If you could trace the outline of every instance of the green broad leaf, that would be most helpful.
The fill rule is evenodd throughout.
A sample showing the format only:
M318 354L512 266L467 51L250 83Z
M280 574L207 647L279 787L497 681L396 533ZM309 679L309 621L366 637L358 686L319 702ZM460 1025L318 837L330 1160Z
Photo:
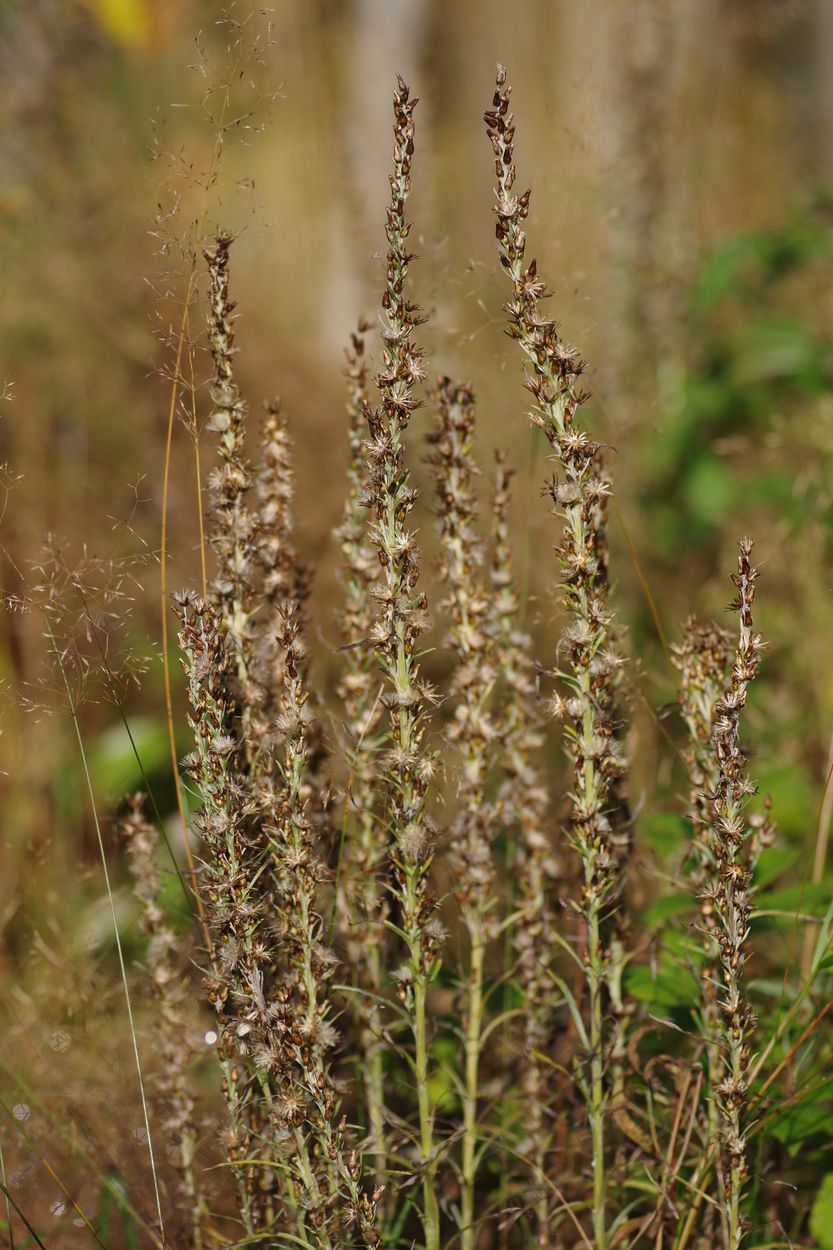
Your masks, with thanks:
M788 914L824 916L828 909L833 891L833 874L828 874L822 882L800 884L779 890L762 892L756 895L754 902L754 913L780 912Z
M662 963L663 967L668 967L675 973L681 967L690 972L692 966L699 967L706 958L701 936L682 927L674 928L670 929L663 934L663 946L664 950Z
M130 1250L139 1250L138 1235L134 1216L127 1199L127 1194L123 1178L112 1174L106 1178L102 1189L99 1222L99 1234L106 1245L110 1243L105 1240L102 1230L105 1226L109 1230L113 1203L120 1214L125 1246Z
M749 979L748 984L751 991L758 995L769 997L782 1004L791 1003L795 1000L797 993L796 987L785 982L783 977L776 978L758 977Z
M640 819L639 827L640 835L649 846L663 854L671 854L688 836L687 821L679 813L657 811L646 815Z
M433 1067L428 1079L428 1090L431 1106L443 1115L451 1113L460 1105L459 1093L455 1078L459 1047L453 1038L437 1038L431 1045L430 1051Z
M770 1130L773 1136L787 1147L789 1155L793 1158L808 1140L821 1136L829 1139L831 1135L831 1092L833 1088L833 1078L828 1081L815 1084L802 1099L776 1111L770 1122Z
M684 915L693 915L696 911L696 901L689 892L678 892L659 899L648 908L645 914L644 921L648 929L653 930L660 929L668 919Z
M783 875L792 865L798 857L798 852L794 849L779 847L765 848L761 853L755 875L755 888L760 891L771 884Z
M143 788L144 780L132 745L123 724L117 723L100 735L95 741L90 752L90 767L99 793L119 801L123 795ZM146 774L151 778L169 767L169 742L164 722L147 717L135 717L129 723L136 747Z
M785 322L761 322L743 325L735 334L732 379L740 387L757 383L781 380L801 385L811 390L821 389L825 376L823 349L801 325Z
M694 289L692 301L693 310L700 315L710 312L738 287L742 280L747 281L750 272L762 258L763 246L755 236L747 235L731 239L717 247L703 265L699 279Z
M825 1132L830 1120L830 1108L825 1106L808 1105L788 1110L771 1128L772 1135L786 1147L790 1157L795 1157L808 1140Z
M654 1008L672 1009L677 1008L691 1008L699 1002L700 992L696 979L687 968L669 965L655 970L645 967L630 967L626 973L625 978L626 989L630 995Z
M824 1176L812 1206L810 1218L810 1232L820 1250L833 1250L833 1171Z
M808 813L814 812L817 802L815 780L810 777L805 766L791 761L761 759L756 765L756 778L760 795L770 795L773 805L773 810L777 815L778 832L788 840L794 839L799 848L803 848L807 835Z
M704 451L691 465L687 472L684 487L685 499L692 516L698 521L713 524L723 520L736 497L737 484L726 462L709 452Z

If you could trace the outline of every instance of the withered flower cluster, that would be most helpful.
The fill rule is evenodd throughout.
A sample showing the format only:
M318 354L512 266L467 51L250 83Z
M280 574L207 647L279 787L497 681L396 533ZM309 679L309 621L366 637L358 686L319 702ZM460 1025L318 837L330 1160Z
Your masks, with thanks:
M685 623L682 642L671 646L672 661L680 674L680 710L689 736L684 752L689 784L689 815L692 831L689 853L691 864L688 877L697 896L714 872L713 835L715 820L714 804L717 781L717 764L713 748L713 735L717 703L725 687L733 650L732 639L728 631L712 623L703 624L691 616ZM701 925L710 933L716 923L710 900L701 898Z
M309 594L309 575L299 558L294 544L293 523L294 475L291 437L279 401L275 400L265 405L260 442L260 466L256 483L257 507L257 527L253 536L255 556L262 580L260 611L263 619L259 624L257 648L253 663L251 684L255 687L252 735L262 746L264 771L277 746L273 737L277 706L282 694L284 678L284 657L278 641L283 606L288 603L301 609Z

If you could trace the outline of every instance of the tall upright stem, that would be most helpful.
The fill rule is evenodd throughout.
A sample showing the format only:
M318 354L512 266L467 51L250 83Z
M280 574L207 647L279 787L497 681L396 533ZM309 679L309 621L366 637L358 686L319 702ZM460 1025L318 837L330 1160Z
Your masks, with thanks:
M605 1118L603 1006L602 989L602 964L603 954L600 934L598 910L593 907L588 916L589 933L588 938L587 974L588 983L590 1026L590 1094L588 1107L591 1131L593 1190L593 1227L596 1250L605 1250L607 1243L607 1178L605 1160Z
M471 483L477 471L472 452L475 427L474 398L470 387L441 376L433 396L438 418L431 442L436 446L430 460L435 469L441 544L440 572L448 592L442 603L450 618L448 642L458 661L451 687L457 703L446 735L457 750L460 770L457 788L459 808L450 832L457 895L469 941L469 968L464 980L465 1058L461 1168L460 1234L462 1250L474 1250L477 1234L475 1203L479 1136L480 1067L482 1044L484 959L486 946L495 933L495 903L493 844L497 823L493 804L486 791L499 740L489 705L496 678L494 621L489 618L489 596L476 571L483 563L477 520L477 503Z
M351 1005L358 1032L359 1054L370 1148L375 1159L375 1185L384 1186L387 1167L384 1043L380 1027L380 1000L385 962L385 922L389 914L381 869L387 855L387 835L378 818L377 768L379 753L387 739L379 676L368 641L374 624L373 584L379 564L365 525L363 498L367 483L364 445L368 382L365 348L366 322L360 321L347 352L349 434L348 489L343 518L336 532L342 555L343 600L339 607L339 628L344 645L344 668L337 688L343 707L349 774L344 787L341 844L337 874L335 912L357 993L351 996Z
M508 865L516 875L519 914L513 935L521 993L524 1043L519 1080L527 1145L523 1168L535 1188L530 1200L534 1241L539 1250L549 1250L556 1198L546 1181L553 1136L551 1109L559 1094L546 1053L553 1030L554 1016L551 975L556 948L553 883L558 867L547 825L548 794L538 769L537 753L542 744L542 712L538 704L536 675L529 636L520 631L521 611L515 584L509 526L510 474L504 451L497 451L493 501L490 629L495 641L496 664L503 689L495 718L500 749L498 764L503 776L495 801L498 818L511 837Z
M721 1150L723 1201L729 1250L740 1250L744 1232L741 1205L747 1172L746 1113L751 1034L754 1020L745 992L744 970L751 909L749 892L758 840L744 811L755 788L746 776L746 756L739 739L741 713L747 702L749 684L758 673L762 640L754 631L752 611L758 570L750 562L752 541L741 539L737 570L732 579L738 592L731 607L739 614L739 632L730 685L716 704L713 743L717 767L717 783L714 794L715 816L712 847L718 872L710 890L718 917L717 943L721 968L722 1079L715 1091L722 1121Z
M534 400L530 417L550 441L559 474L547 486L561 528L559 588L570 619L556 667L567 691L554 700L554 711L565 724L565 746L573 764L572 811L569 839L583 866L583 887L578 904L587 938L584 965L588 1015L587 1046L580 1083L585 1096L592 1147L593 1197L592 1220L597 1250L607 1247L609 1229L606 1124L608 1108L606 1069L610 1047L606 1017L610 963L606 935L622 888L623 872L630 848L630 834L619 785L627 769L618 738L621 732L614 705L618 670L622 662L616 652L608 596L606 528L610 483L602 463L601 448L577 423L578 411L587 397L578 385L584 366L576 350L561 339L555 322L544 315L543 302L550 293L538 275L535 260L525 264L526 239L524 226L531 194L514 195L514 122L504 68L499 65L492 107L484 116L494 154L497 183L496 229L501 265L512 282L513 294L507 306L510 336L518 342L528 362L524 381ZM621 957L614 973L621 976Z
M422 1221L426 1250L439 1250L440 1222L435 1183L434 1119L429 1086L430 1042L427 1011L427 989L436 969L440 931L433 919L434 906L427 881L433 856L433 836L425 811L426 794L434 765L423 744L428 702L417 659L417 641L428 625L427 600L418 590L419 558L415 536L405 527L416 498L405 462L403 437L412 412L419 406L413 388L422 375L421 352L413 341L413 332L422 319L416 306L405 297L405 282L411 255L406 248L410 225L405 216L414 146L414 106L407 85L400 78L394 97L394 160L386 228L388 246L382 320L383 366L376 378L381 404L375 409L367 408L367 500L374 516L370 532L383 571L373 593L380 608L370 636L387 685L382 699L390 714L390 746L386 756L387 806L382 814L394 871L392 889L398 913L397 930L405 945L406 963L399 973L399 988L411 1026L417 1104L419 1159L422 1182Z
M478 916L473 916L469 922L470 950L470 963L468 997L468 1016L465 1041L465 1070L461 1196L461 1245L464 1250L473 1250L476 1241L475 1208L476 1158L478 1135L477 1125L483 1000L484 947L482 925Z

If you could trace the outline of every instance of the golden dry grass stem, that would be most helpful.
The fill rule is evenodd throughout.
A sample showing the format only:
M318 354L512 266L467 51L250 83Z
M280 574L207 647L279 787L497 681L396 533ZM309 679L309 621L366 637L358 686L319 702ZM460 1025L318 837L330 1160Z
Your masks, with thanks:
M207 550L203 501L202 473L200 455L200 428L197 409L197 384L195 370L195 354L190 325L190 309L186 309L188 319L186 324L185 337L187 345L189 370L188 389L191 430L194 446L194 462L198 532L198 545L200 564L201 589L204 599L208 593Z
M201 570L204 589L207 582L198 432L196 417L196 389L194 383L192 342L190 332L190 314L197 287L199 267L199 254L209 207L210 194L216 184L223 155L225 124L230 105L230 85L236 77L240 61L239 52L222 94L209 165L203 182L186 277L180 319L176 334L167 416L163 467L160 536L160 614L165 710L174 788L189 876L204 937L209 941L204 906L199 893L179 770L170 666L168 615L171 606L167 572L169 554L168 523L174 428L182 380L183 355L188 352L192 411L194 426L197 505L199 521Z
M620 507L614 499L613 509L623 534L635 570L660 642L666 656L670 657L671 653L667 637L651 586L641 561L629 528L626 523Z
M177 806L190 881L202 927L207 936L204 907L197 885L196 868L193 856L180 778L175 726L170 665L168 619L170 593L167 578L168 544L168 519L172 447L178 396L180 372L188 325L188 310L193 297L196 278L196 260L194 260L187 287L184 306L178 335L169 403L162 482L162 493L160 545L160 612L165 710L172 771Z

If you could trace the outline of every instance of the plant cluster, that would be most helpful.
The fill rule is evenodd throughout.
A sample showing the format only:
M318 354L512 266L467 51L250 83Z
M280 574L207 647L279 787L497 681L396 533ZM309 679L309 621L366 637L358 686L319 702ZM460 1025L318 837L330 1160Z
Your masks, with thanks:
M347 350L348 493L335 540L341 555L340 670L334 694L314 686L308 574L296 552L291 430L277 402L264 408L257 464L249 459L250 413L237 377L230 233L206 248L209 341L214 371L209 428L219 456L207 483L206 523L214 566L202 589L174 596L194 747L182 764L191 792L196 852L185 883L196 914L191 938L173 933L162 909L156 833L136 796L123 822L156 1004L160 1078L152 1095L175 1174L167 1189L178 1215L152 1238L170 1246L368 1247L709 1250L784 1244L787 1198L759 1196L772 1088L787 1067L777 1037L758 1036L750 984L756 869L775 832L768 804L757 804L740 730L763 645L752 616L758 573L744 538L734 580L736 631L690 620L671 658L679 672L689 836L676 879L693 904L675 945L696 992L688 1011L660 1020L633 989L657 957L629 908L640 813L629 792L627 651L612 607L608 527L612 486L604 447L584 423L583 359L547 312L550 293L527 249L530 191L516 192L515 124L503 67L484 121L494 157L497 257L508 285L505 330L516 345L532 423L545 437L552 468L544 489L556 524L553 572L560 622L545 659L536 655L514 571L510 518L512 469L498 451L485 510L481 507L474 388L441 375L430 385L419 333L424 318L412 295L409 208L417 101L400 78L394 94L394 145L378 335L361 321ZM228 1187L199 1165L204 1121L191 1085L186 958L201 969L225 1106L216 1130ZM431 411L429 463L435 479L440 593L430 600L417 537L411 428L420 409ZM810 1040L809 987L829 953L829 923L816 944L809 978L793 989L791 1012ZM425 676L434 610L451 675L440 689ZM549 752L556 737L567 760L567 787L559 793Z

